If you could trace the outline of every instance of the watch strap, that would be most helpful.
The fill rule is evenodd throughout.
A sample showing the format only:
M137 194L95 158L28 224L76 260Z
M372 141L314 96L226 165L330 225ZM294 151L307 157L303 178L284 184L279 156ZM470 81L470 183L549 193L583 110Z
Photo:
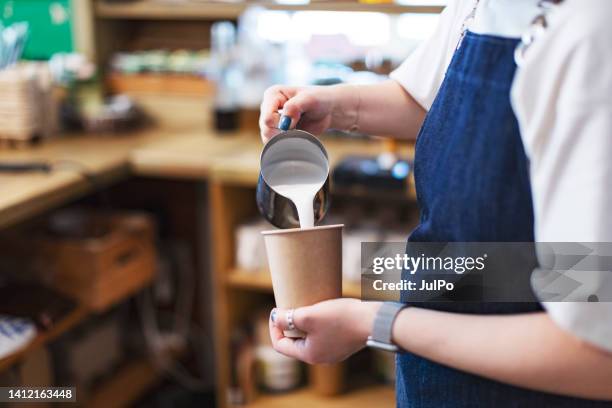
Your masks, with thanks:
M392 332L393 324L399 312L408 306L406 304L397 302L384 302L378 311L374 320L372 335L368 338L367 345L389 351L397 352L400 349L392 343Z

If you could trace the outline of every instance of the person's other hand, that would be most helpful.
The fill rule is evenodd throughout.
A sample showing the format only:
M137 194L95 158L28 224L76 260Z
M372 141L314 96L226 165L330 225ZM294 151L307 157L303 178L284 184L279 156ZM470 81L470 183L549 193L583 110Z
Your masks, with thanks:
M287 309L273 309L269 321L271 339L275 350L285 355L290 356L311 364L330 363L342 361L364 347L371 330L375 314L380 306L380 302L363 302L357 299L335 299L318 303L314 305L295 309L293 313L293 321L296 328L307 334L304 339L294 339L283 336L283 330L288 330L286 317Z
M280 132L278 126L281 115L279 111L292 119L291 128L297 127L308 132L319 135L329 128L332 123L332 116L334 108L334 87L313 86L307 87L294 87L277 85L266 89L260 109L260 118L259 123L262 139L264 143Z

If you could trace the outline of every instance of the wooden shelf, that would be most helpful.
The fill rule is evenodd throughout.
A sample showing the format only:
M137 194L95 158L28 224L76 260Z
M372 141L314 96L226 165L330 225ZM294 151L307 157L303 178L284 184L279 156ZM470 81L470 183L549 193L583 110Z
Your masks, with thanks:
M270 275L268 271L250 271L238 269L234 269L227 275L227 285L233 288L246 289L268 293L272 293L272 285ZM361 296L361 287L359 282L345 282L343 284L343 297L360 298Z
M93 393L87 402L87 406L91 408L117 406L128 406L142 396L144 393L161 380L161 376L149 360L143 358L126 364L118 373L95 389Z
M297 407L322 408L349 408L372 407L388 408L395 407L395 392L393 386L377 385L372 385L356 390L352 390L344 394L332 397L323 397L316 394L309 389L302 389L287 394L273 395L261 394L253 403L243 406L246 408L274 408Z
M95 13L98 17L108 19L134 19L167 20L177 19L192 20L237 19L248 6L262 6L270 9L294 11L308 10L347 11L359 11L380 12L392 14L409 13L440 13L444 6L435 6L401 5L392 3L384 4L368 4L344 1L323 1L300 5L279 4L272 1L256 1L232 3L209 1L183 1L142 0L123 3L109 3L102 0L97 0L95 7Z
M271 277L268 271L251 271L239 269L234 269L227 275L227 283L230 287L242 289L250 289L267 293L271 293L272 289Z
M0 372L4 371L20 361L25 356L29 353L43 346L47 343L52 341L64 333L72 328L84 319L89 313L85 307L78 306L64 318L58 322L49 330L39 332L35 337L33 341L23 348L8 356L0 360Z
M130 74L112 73L107 76L106 81L109 90L114 93L139 94L180 95L207 97L211 97L214 93L214 84L201 77L194 75L164 74L145 73L139 74Z

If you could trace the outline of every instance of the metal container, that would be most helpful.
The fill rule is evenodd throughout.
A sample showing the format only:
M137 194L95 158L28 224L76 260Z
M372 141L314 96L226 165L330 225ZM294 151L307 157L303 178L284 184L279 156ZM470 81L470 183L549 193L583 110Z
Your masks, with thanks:
M291 122L290 117L282 116L278 128L284 131L273 138L265 145L261 155L260 162L261 169L256 192L256 201L259 210L266 220L279 228L300 228L300 223L296 207L292 201L273 190L266 181L266 169L272 163L280 161L305 160L325 167L327 177L324 183L315 196L313 206L315 224L321 221L327 213L330 204L329 183L329 161L327 153L323 145L316 137L309 133L301 130L288 130Z

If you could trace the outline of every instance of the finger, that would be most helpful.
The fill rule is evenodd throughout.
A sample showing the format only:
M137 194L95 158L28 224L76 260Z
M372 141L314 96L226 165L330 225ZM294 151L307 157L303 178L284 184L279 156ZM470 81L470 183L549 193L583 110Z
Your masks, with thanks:
M309 328L307 315L309 310L308 307L299 308L293 309L293 321L295 328L299 330L307 333ZM281 330L289 330L287 316L288 309L275 308L271 316L274 316L274 321L272 322L275 326Z
M259 125L263 142L266 143L267 141L281 132L278 128L278 124L280 120L280 114L277 112L273 112L272 114L266 115L261 114L260 116Z
M317 98L312 95L308 93L301 93L290 99L283 105L282 110L283 115L291 117L292 121L291 128L294 128L299 120L303 113L314 110L318 108L319 102Z
M273 343L273 348L280 353L285 355L291 357L304 361L305 359L305 339L295 339L284 337Z
M267 128L261 131L261 138L264 144L266 143L275 136L282 132L278 129L274 128Z
M295 92L295 89L284 89L283 87L275 86L266 90L260 109L259 125L261 133L262 141L265 143L281 131L278 130L278 125L281 116L278 112Z
M297 91L297 88L292 87L274 86L266 90L260 107L261 115L266 117L274 113L277 113L289 99L296 95ZM274 124L268 127L276 126L277 122Z
M274 349L279 352L290 357L301 359L303 355L304 342L303 339L293 339L284 336L282 329L276 326L274 321L270 318L269 322L270 336L272 343Z
M278 130L278 127L281 116L279 112L275 111L265 116L260 116L260 124L259 122L260 127L265 128L269 128Z
M281 85L273 85L266 89L264 93L264 98L266 98L277 95L277 94L281 94L287 98L285 99L289 99L296 95L301 88L300 87Z
M282 109L288 100L283 94L278 94L268 98L265 98L260 106L260 117L267 119L271 116L278 113L279 110ZM277 124L267 123L268 126L276 125Z
M278 313L278 309L272 309L270 316L269 323L269 324L271 339L273 343L279 340L284 337L284 335L282 329L278 328L275 323L277 319Z

